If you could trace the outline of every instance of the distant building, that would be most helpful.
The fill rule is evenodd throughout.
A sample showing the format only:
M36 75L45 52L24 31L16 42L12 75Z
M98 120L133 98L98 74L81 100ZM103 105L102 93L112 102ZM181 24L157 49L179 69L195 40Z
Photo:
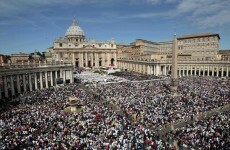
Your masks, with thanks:
M221 50L218 52L218 56L219 60L230 60L230 50Z
M200 34L194 34L182 36L177 38L178 42L178 54L179 60L204 60L216 60L218 59L217 54L219 50L219 38L220 40L219 34L207 33L204 33ZM172 41L162 42L154 42L141 39L135 39L137 40L129 45L120 45L117 47L118 51L118 57L132 56L137 57L137 56L141 56L145 57L145 55L169 55L165 58L167 58L171 59L172 51ZM155 57L158 58L158 56Z
M31 54L32 61L34 61L39 62L37 61L41 60L41 56L37 54L39 53L35 51L35 52Z
M4 55L2 54L0 54L0 64L1 66L4 62Z
M20 53L18 54L11 54L11 63L15 64L20 63L28 62L29 60L29 54L24 53Z
M216 60L217 58L217 54L219 50L219 41L220 39L219 34L208 33L205 33L201 34L194 34L182 36L177 38L178 40L178 54L180 54L191 55L191 59L194 60Z

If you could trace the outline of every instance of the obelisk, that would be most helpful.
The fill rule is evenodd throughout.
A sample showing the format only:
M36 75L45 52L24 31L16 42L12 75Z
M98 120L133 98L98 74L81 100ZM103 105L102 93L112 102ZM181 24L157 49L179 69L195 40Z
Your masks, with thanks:
M171 92L172 92L176 93L178 84L177 69L177 57L178 53L177 55L178 48L176 34L174 34L173 46L172 51L172 65L171 80L171 88L170 86Z

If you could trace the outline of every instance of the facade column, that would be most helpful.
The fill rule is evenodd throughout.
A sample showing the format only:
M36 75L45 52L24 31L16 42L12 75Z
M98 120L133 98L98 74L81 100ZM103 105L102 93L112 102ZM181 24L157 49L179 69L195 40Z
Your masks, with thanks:
M229 77L229 67L227 65L226 72L226 77Z
M31 92L32 90L32 86L31 77L31 73L29 73L29 88Z
M34 74L35 78L34 76L35 82L35 90L37 90L38 89L37 84L38 84L37 81L37 73L35 72Z
M74 68L76 68L75 59L75 53L73 51L72 56L72 63ZM79 60L80 60L80 59L79 58Z
M4 85L5 97L9 98L7 97L9 97L8 93L7 80L7 76L4 76Z
M107 66L109 66L111 62L111 53L107 53Z
M165 65L164 68L164 74L166 77L167 73L167 65Z
M183 68L182 75L185 76L185 66L183 66Z
M196 77L196 73L197 69L195 65L195 67L194 74Z
M26 85L25 74L23 74L23 82L24 94L27 90Z
M17 77L17 85L18 93L21 94L21 89L19 77L19 75L18 73L16 79Z
M47 89L48 87L48 82L47 75L47 71L45 71L45 83Z
M210 67L209 69L209 67L211 66L207 66L207 76L209 76Z
M99 53L95 52L95 67L98 68L99 66L99 59L98 54Z
M73 83L73 71L71 70L69 71L70 77L70 83Z
M63 74L64 86L66 83L66 70L63 70Z
M156 75L156 67L154 63L152 70L153 68L153 73L152 71L153 75Z
M51 84L51 88L53 85L53 71L50 71L50 76Z
M190 74L188 75L192 76L193 68L192 64L190 67Z
M179 77L183 76L181 74L181 67L182 66L178 65L179 69L177 69L177 72L179 70L179 76L177 77Z
M56 70L55 72L55 85L57 85L57 81L56 81L58 77L57 72Z
M42 72L40 72L40 89L43 89L43 83L42 76Z
M87 52L85 52L85 67L88 67L88 59Z
M14 96L15 96L15 91L13 79L13 75L10 76L10 79L11 83L10 81L11 89L11 95Z
M117 61L116 52L113 53L114 57L113 56L114 59L114 65L117 69Z
M201 66L199 66L199 77L201 74Z
M56 74L58 74L56 70L55 73L55 81L58 77L58 75Z
M2 85L0 85L0 99L2 99L2 88L1 90Z
M83 53L79 53L79 67L84 67L84 60Z
M93 65L93 62L95 65L94 60L95 62L94 57L93 53L92 52L90 56L91 58L91 65L90 63L91 67L95 67Z
M224 67L222 65L221 70L222 68L221 73L221 77L225 76L224 75Z
M212 66L212 76L214 77L215 66Z
M219 77L219 67L217 65L216 69L217 71L217 75L215 76Z
M206 66L203 66L203 76L205 76Z

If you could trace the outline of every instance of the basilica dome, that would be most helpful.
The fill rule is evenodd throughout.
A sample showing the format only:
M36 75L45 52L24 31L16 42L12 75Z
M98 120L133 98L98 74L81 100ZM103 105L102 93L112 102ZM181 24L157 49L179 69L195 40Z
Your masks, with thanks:
M75 19L74 19L72 24L67 30L65 35L68 36L84 36L84 31L80 28L82 27L77 26L77 23Z

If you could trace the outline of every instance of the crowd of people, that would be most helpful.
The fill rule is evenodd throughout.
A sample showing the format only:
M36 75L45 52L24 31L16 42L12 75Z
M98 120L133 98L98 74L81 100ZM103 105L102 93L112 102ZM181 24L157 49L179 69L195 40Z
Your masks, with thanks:
M50 88L32 92L23 102L23 103L14 108L0 114L0 145L1 149L84 149L89 150L104 149L111 150L119 149L123 150L132 149L141 149L172 148L172 145L160 139L158 135L154 132L144 127L140 124L134 124L126 118L115 113L111 108L107 106L105 102L100 100L98 96L86 92L80 85L72 84L64 87ZM76 96L84 106L83 112L73 113L68 113L62 110L67 106L67 100L69 96Z
M0 113L0 145L1 149L68 149L91 150L103 149L108 150L138 150L147 149L152 150L165 149L169 150L175 148L172 144L173 139L178 139L179 146L184 144L193 148L201 148L211 139L209 146L211 148L224 148L229 145L229 139L221 129L225 128L229 130L229 112L223 114L204 121L197 122L194 126L188 125L183 128L177 129L175 133L170 133L171 140L160 137L157 131L170 124L183 120L191 119L195 117L199 114L204 113L218 107L226 106L230 101L230 83L224 85L220 84L217 78L191 77L187 77L179 79L178 94L176 96L170 93L164 80L154 80L134 82L134 80L139 80L139 74L128 74L128 81L108 84L104 84L100 82L89 82L87 86L88 90L85 90L85 85L79 84L70 84L65 86L48 88L31 92L20 104L10 109ZM82 111L71 113L63 111L68 105L68 98L71 96L77 97L83 107ZM133 116L132 120L115 112L107 103L111 102L127 113ZM141 77L141 79L157 79L154 77ZM204 133L197 133L204 129ZM211 135L212 129L216 133ZM127 75L122 76L127 79ZM199 143L205 141L203 145Z
M178 139L178 145L179 147L198 149L211 149L222 150L226 150L230 148L229 128L230 116L230 111L226 111L219 114L217 114L206 119L198 121L193 124L188 124L187 126L180 128L176 129L174 134L174 138Z
M121 71L123 72L116 72L111 74L111 75L121 77L131 81L136 81L147 80L160 79L161 77L153 75L147 75L135 72L125 71Z
M177 96L170 94L169 88L166 88L164 80L151 80L148 82L129 82L106 84L100 84L96 86L90 86L90 88L111 100L128 113L135 114L139 122L145 122L144 124L150 127L154 128L159 127L163 127L170 124L178 122L180 120L186 120L191 119L205 112L215 108L227 105L230 101L230 89L229 84L223 85L219 84L219 80L215 78L205 78L187 77L180 79L179 87L178 88L180 92Z

